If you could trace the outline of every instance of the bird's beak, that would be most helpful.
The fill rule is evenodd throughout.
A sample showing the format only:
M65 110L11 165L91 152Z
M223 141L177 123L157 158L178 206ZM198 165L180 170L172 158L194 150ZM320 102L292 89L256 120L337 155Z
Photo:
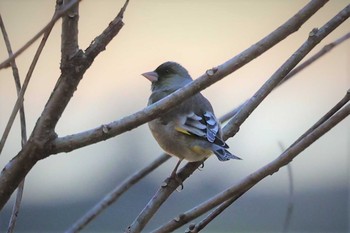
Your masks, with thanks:
M156 82L158 79L158 74L154 71L150 71L152 72L147 72L142 74L142 76L143 76L148 79L148 80L152 82Z

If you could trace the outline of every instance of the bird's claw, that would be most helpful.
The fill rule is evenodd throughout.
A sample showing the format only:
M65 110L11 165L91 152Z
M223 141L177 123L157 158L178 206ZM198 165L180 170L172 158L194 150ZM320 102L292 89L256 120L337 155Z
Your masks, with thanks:
M204 167L204 161L202 161L201 164L197 169L200 171L202 171L202 170Z

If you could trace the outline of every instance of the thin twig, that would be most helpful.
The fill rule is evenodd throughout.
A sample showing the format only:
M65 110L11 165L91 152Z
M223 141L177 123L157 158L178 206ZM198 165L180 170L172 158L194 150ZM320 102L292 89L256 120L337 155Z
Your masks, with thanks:
M350 32L349 32L331 43L330 43L326 45L319 51L312 56L304 62L291 71L281 82L279 85L283 84L284 83L297 74L308 66L310 65L320 58L324 55L328 53L337 46L341 44L343 42L350 38Z
M205 218L202 221L195 225L193 224L191 224L186 232L191 233L197 233L201 231L203 229L213 220L218 216L228 207L240 197L244 194L243 193L240 195L238 195L231 198L222 203L222 204L213 211Z
M15 227L17 220L21 204L24 188L24 179L20 184L17 190L17 193L15 203L13 207L9 224L7 232L10 233L14 232ZM21 136L21 146L23 147L27 141L26 124L24 106L22 105L20 109L20 114ZM11 56L13 52L12 51L11 44L4 24L0 13L0 26L6 46L9 56ZM18 96L21 88L20 78L17 65L15 60L14 59L11 63L12 70L16 88L17 92Z
M55 23L72 7L80 1L81 0L73 0L70 4L64 5L63 9L58 9L55 11L56 13L48 24L43 28L31 39L24 45L18 50L14 53L8 58L0 64L0 69L1 69L9 67L11 62L28 48L38 39L44 34L48 31L51 30Z
M326 45L320 50L315 54L292 70L278 85L274 90L278 87L285 83L297 74L316 61L334 49L334 48L350 38L350 33L348 33L334 41ZM249 101L247 100L241 104L237 107L236 107L232 110L221 117L220 119L222 122L226 122L239 112L239 110Z
M313 131L323 123L326 121L333 115L338 111L346 104L350 101L350 88L346 93L344 97L325 115L317 122L307 131L301 136L300 137L295 143L297 143L305 137L311 132Z
M151 233L156 233L171 232L185 224L228 200L238 197L245 193L267 176L273 175L275 173L282 167L289 163L304 150L344 119L350 115L350 104L348 104L332 116L326 121L320 125L301 140L298 139L297 141L274 160L268 164L262 167L253 173L249 175L236 185L233 186L225 190L206 201L189 210L184 213L179 215Z
M82 217L69 228L66 232L67 233L79 232L89 223L95 218L104 210L113 203L116 202L119 197L140 180L146 176L166 161L171 157L166 154L162 154L162 155L145 167L138 171L133 174L127 178L120 184L116 187L101 200L90 210Z
M2 136L0 142L0 155L2 151L7 139L9 133L11 129L16 116L19 109L23 106L24 96L25 92L27 88L38 60L45 45L54 24L52 24L52 27L47 28L47 31L45 32L43 37L35 54L26 76L21 89L19 93L18 94L17 100L15 104Z
M191 224L186 232L191 233L197 233L201 231L203 229L212 221L218 216L227 208L232 204L240 197L245 193L241 193L238 195L234 196L231 198L225 201L221 204L206 217L201 221L197 224ZM284 231L282 232L287 232L291 216L293 209L293 179L292 174L291 165L289 162L287 165L289 181L289 188L290 192L288 205L286 218L284 226ZM284 149L281 151L283 152L286 150Z
M292 216L294 208L294 185L293 176L292 167L291 163L288 163L286 167L287 167L287 171L289 183L289 195L287 209L285 219L283 226L283 230L282 231L283 233L287 233L289 229L290 223ZM285 148L281 142L279 142L279 145L282 152L286 151L285 150Z

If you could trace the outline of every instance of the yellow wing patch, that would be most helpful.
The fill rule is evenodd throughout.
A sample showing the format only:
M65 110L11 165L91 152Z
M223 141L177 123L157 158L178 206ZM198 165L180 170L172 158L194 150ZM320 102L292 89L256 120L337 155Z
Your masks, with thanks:
M179 127L175 127L175 130L181 133L189 135L193 135L191 133L184 129Z
M208 149L204 149L203 147L198 146L194 146L190 148L194 153L202 155L207 156L211 155L213 153L212 151Z

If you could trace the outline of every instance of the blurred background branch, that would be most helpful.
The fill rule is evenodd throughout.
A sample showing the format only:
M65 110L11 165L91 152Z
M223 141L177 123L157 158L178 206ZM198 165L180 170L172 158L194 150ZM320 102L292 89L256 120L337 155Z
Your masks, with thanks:
M13 206L12 212L7 232L10 233L14 232L15 227L19 213L20 208L22 200L24 188L24 178L23 180L19 185L17 191L15 203ZM21 137L21 147L22 145L22 148L27 141L26 124L24 107L23 103L19 110L20 114ZM0 26L4 40L9 56L9 58L13 54L10 41L4 24L1 15L0 16ZM17 95L19 95L21 88L21 86L19 74L15 59L11 62L11 66L15 84L17 92Z

